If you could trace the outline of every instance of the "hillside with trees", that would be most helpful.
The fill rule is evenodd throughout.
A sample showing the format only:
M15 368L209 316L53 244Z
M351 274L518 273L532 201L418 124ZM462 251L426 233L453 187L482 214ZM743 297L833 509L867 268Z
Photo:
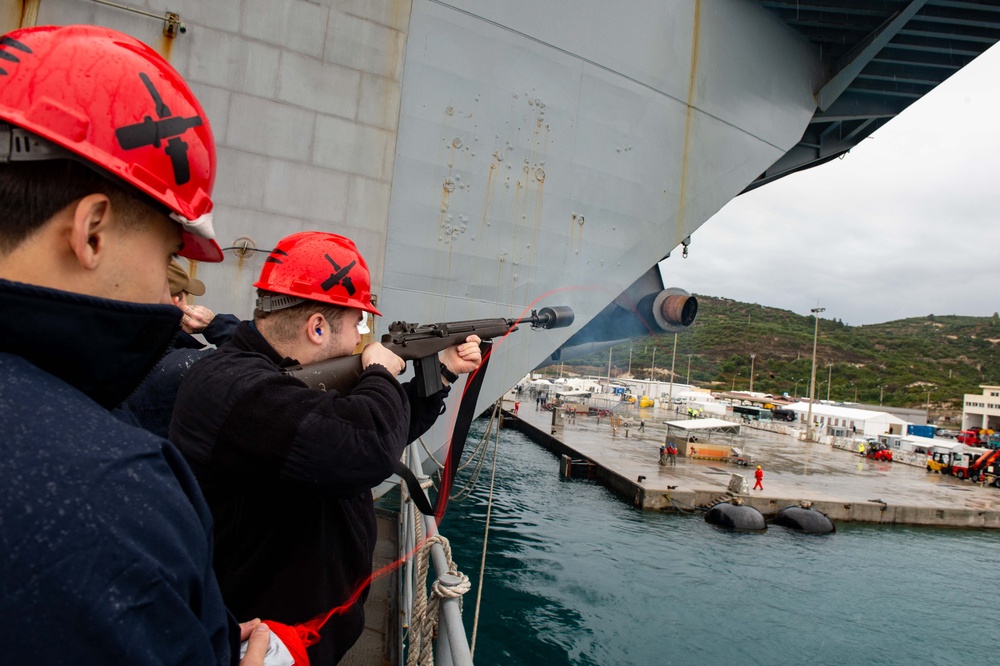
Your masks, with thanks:
M939 416L960 414L964 393L981 393L980 384L1000 384L997 346L1000 342L1000 316L986 317L944 316L931 315L863 326L849 326L840 321L820 318L817 351L816 398L838 401L922 408L929 404L932 414ZM719 390L749 390L752 355L755 391L803 396L808 395L815 319L789 311L699 294L699 313L691 328L678 335L674 380L690 383ZM607 375L610 355L612 377L630 375L639 378L669 379L674 341L673 333L635 339L627 346L565 362L563 370L581 374Z

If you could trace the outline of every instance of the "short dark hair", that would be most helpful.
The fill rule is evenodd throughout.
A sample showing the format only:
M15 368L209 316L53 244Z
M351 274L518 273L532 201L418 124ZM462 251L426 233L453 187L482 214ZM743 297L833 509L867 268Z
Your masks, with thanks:
M306 300L300 303L279 310L265 311L259 308L254 309L253 317L255 322L269 321L270 329L273 335L280 341L288 341L293 339L300 325L306 321L312 314L318 312L330 323L331 327L336 327L347 312L348 308L310 300ZM258 297L269 295L278 296L278 294L262 289L257 289Z
M0 255L11 252L61 210L78 200L91 194L104 194L110 199L114 208L119 211L122 222L127 225L147 218L152 211L138 196L112 181L95 170L73 160L64 159L12 164L8 163L0 164Z

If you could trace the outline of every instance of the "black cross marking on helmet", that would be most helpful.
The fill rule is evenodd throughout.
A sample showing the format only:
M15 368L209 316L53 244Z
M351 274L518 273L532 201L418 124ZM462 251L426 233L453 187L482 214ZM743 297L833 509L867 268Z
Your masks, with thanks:
M353 296L356 290L349 275L350 270L355 266L357 260L352 260L351 263L342 268L327 254L324 254L326 260L333 266L334 272L325 280L321 284L322 290L327 291L338 284L342 285L347 291L349 296Z
M191 117L172 116L169 108L164 102L149 77L144 73L139 73L140 78L152 98L156 108L155 112L160 120L153 120L148 114L141 122L116 128L116 137L124 151L146 146L160 147L161 141L166 139L165 153L170 157L177 186L182 185L190 181L190 164L187 156L188 144L180 138L187 130L204 124L201 117L196 115Z
M279 264L283 263L282 259L275 255L287 256L287 258L288 253L278 248L274 248L269 256L265 259L265 263L275 263Z
M8 46L28 54L32 53L31 49L26 45L21 42L6 36L0 38L0 46ZM21 63L17 55L6 50L0 49L0 60L15 63ZM0 67L0 75L9 75L6 70Z

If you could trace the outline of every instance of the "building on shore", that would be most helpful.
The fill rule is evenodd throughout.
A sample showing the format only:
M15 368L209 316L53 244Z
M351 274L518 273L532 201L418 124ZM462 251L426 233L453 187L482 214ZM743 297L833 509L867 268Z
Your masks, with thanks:
M1000 430L1000 386L980 385L983 390L982 394L965 394L963 400L963 410L961 424L962 429L978 428Z
M645 395L665 404L680 397L685 403L694 400L701 401L712 400L711 390L701 389L692 385L678 382L667 382L659 380L648 380L628 378L618 378L614 382L626 386L634 395Z
M842 437L859 436L875 436L887 433L905 433L907 422L887 412L879 412L851 407L815 403L812 407L812 417L815 427L821 428L823 434ZM797 402L784 408L797 412L797 419L804 424L809 414L809 402Z
M844 405L852 408L877 412L883 412L891 414L899 418L908 423L916 425L925 425L929 423L928 410L912 408L898 407L883 405L872 405L860 403L847 403Z

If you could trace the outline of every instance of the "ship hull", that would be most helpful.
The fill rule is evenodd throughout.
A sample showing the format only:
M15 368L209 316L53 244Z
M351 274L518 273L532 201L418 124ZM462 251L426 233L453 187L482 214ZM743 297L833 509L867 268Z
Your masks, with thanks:
M798 141L816 108L812 93L821 70L809 47L755 3L734 1L706 3L634 2L627 11L617 4L597 2L558 3L415 0L408 28L379 306L393 318L426 322L516 316L541 305L569 305L577 315L573 327L548 331L520 331L496 343L478 407L485 408L537 366L661 260ZM447 442L448 421L425 438L434 451Z
M128 32L157 48L191 83L206 109L219 146L215 223L227 258L222 264L193 267L210 288L201 302L216 311L251 317L254 280L269 249L283 236L308 228L335 232L352 237L370 265L379 308L392 320L423 322L516 316L538 306L570 305L577 316L572 328L517 333L497 343L478 406L484 408L546 358L798 142L813 113L821 66L810 46L754 1L608 3L591 0L540 3L527 0L392 0L326 3L249 1L211 2L149 0L149 12L176 11L188 30L172 39L162 34L163 22L112 7L69 0L37 2L37 23L96 23ZM446 423L428 434L429 448L439 453L448 440ZM389 322L376 323L374 340Z

